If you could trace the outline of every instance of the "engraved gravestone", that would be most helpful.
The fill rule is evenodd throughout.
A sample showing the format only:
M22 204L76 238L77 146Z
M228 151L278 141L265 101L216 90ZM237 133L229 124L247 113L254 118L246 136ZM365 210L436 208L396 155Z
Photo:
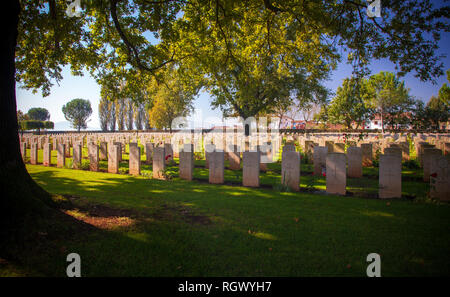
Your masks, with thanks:
M46 166L50 166L51 164L51 158L52 144L49 142L48 142L44 144L43 155L43 165Z
M31 144L30 155L30 164L36 165L38 162L38 145L37 143L33 143Z
M164 174L165 170L165 148L163 147L155 147L153 150L153 157L152 155L153 161L152 166L153 174L153 178L158 179L163 179L165 178Z
M134 142L129 144L129 174L134 175L140 175L141 167L140 156L141 156L140 152L141 148L138 146L136 142Z
M328 149L328 153L334 152L334 142L332 141L325 141L325 145Z
M99 156L100 160L107 160L108 152L108 143L106 142L102 142L100 143Z
M27 144L28 143L24 142L20 144L21 153L23 161L25 162L27 153Z
M206 144L205 147L205 168L209 169L209 157L210 153L214 152L216 148L214 144Z
M430 195L432 198L436 198L442 201L450 201L450 158L447 156L438 156L431 160L430 169L431 173L430 178Z
M240 165L241 162L240 157L239 147L236 145L229 145L228 159L229 163L229 169L234 170L239 170L241 166Z
M259 187L259 183L260 161L260 152L243 152L243 186L254 187Z
M346 155L343 153L329 153L326 158L326 192L332 194L345 195L346 191Z
M219 152L216 151L209 153L208 157L209 163L209 183L216 184L222 184L224 181L224 152Z
M57 149L57 167L61 168L65 166L65 150L66 144L62 143L59 143Z
M193 178L194 161L193 146L192 144L185 144L182 151L180 151L179 156L179 166L180 178L183 179L188 180L192 180Z
M152 156L154 147L154 144L150 142L146 142L148 143L145 143L146 162L147 164L151 164L152 160Z
M99 148L96 143L90 143L88 146L88 147L89 167L90 171L95 171L95 172L99 170Z
M313 154L314 166L314 172L313 172L315 176L321 176L323 171L326 166L326 157L328 152L328 148L325 146L316 146L315 145Z
M121 162L122 160L122 152L123 152L122 150L123 146L122 142L117 141L112 143L114 144L112 145L111 144L109 149L111 149L111 146L117 145L115 146L119 147L117 148L117 152L113 154L116 155L117 155L117 162ZM110 155L108 150L108 157L109 159L109 155Z
M388 198L401 198L401 154L385 154L380 156L379 161L379 198L383 199Z
M334 143L334 145L333 152L338 153L345 153L345 144L343 143Z
M74 169L78 169L81 167L82 153L82 148L81 144L77 143L74 143L73 146L73 167Z
M365 167L371 167L373 163L372 144L370 143L364 143L362 144L361 145L362 161L362 165Z
M361 148L354 146L350 146L352 147L348 147L347 151L348 171L348 177L354 178L358 178L362 177L362 152Z
M165 143L164 146L166 156L165 157L166 164L172 163L170 162L173 161L174 155L173 148L171 143Z
M299 188L300 178L300 153L293 151L283 151L282 154L282 173L281 171L282 183L283 185L287 186L294 191L299 191L300 187Z
M119 161L121 153L121 145L119 144L114 144L111 146L109 146L108 155L108 172L111 173L116 173L116 175L119 171Z
M423 181L428 182L430 181L430 168L432 160L442 155L442 151L438 149L432 148L425 148L423 151L422 157L423 163Z

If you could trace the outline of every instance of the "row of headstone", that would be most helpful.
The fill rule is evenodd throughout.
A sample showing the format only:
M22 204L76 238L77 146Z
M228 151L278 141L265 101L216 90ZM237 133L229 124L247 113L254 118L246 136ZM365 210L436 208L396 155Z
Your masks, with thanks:
M166 133L161 134L151 133L139 133L139 138L136 133L88 133L82 134L70 133L66 136L58 134L51 134L44 136L36 136L22 137L21 140L26 141L29 146L33 143L38 143L39 149L52 138L54 142L53 147L57 147L58 143L66 143L66 157L70 157L70 147L77 142L81 142L83 145L91 142L116 144L121 143L121 150L125 153L125 146L131 138L132 141L139 139L143 145L148 142L157 143L163 143L169 139L172 135ZM310 159L314 160L313 151L314 146L326 146L329 152L335 152L346 153L345 146L357 145L355 140L347 140L345 144L338 134L334 133L320 133L300 136L295 137L291 135L284 136L290 141L298 140L299 144ZM363 149L363 166L370 166L371 162L368 150L364 149L368 145L373 145L372 154L372 159L378 149L384 153L385 149L392 148L401 148L403 160L409 159L409 145L405 137L397 134L386 134L383 139L377 139L379 134L369 134L370 136L364 140L372 143L361 143L359 146ZM422 165L421 157L423 148L435 147L441 149L447 153L450 149L449 137L446 135L431 135L418 134L412 137L415 144L417 158ZM218 139L214 138L217 143L217 149L234 147L236 144L229 144L243 138L241 137L225 134L227 136ZM267 135L261 134L257 134L261 139L250 139L252 146L249 150L255 149L254 145L258 146L265 141L269 141ZM271 145L273 146L271 150L275 152L279 151L283 135L280 135ZM174 150L170 155L168 161L178 154L178 150ZM225 157L226 161L236 151L232 149L231 153L226 153ZM201 134L204 139L208 138L208 134ZM355 138L357 134L348 134ZM103 155L102 160L106 159L105 153ZM264 165L261 165L261 169L264 170ZM187 141L193 141L192 137ZM167 146L165 151L169 152Z
M349 177L362 177L362 166L371 162L371 144L363 144L359 147L348 147L346 155L342 153L340 144L328 141L325 146L318 146L313 142L309 142L307 146L314 161L314 174L319 175L326 172L327 182L327 192L337 194L345 194L347 172ZM401 197L401 160L405 158L404 149L400 146L392 145L384 149L384 155L380 155L379 184L379 198L386 198ZM442 159L442 151L425 142L420 142L418 146L418 154L423 165L425 182L430 182L430 176L437 175L431 179L434 196L444 197L448 191L448 175L438 174L433 171L447 172L448 163L435 161ZM108 172L118 173L122 152L122 143L109 144L101 141L99 157L99 147L94 143L89 143L88 150L91 171L98 171L98 160L108 153ZM259 187L259 175L261 168L261 151L243 153L243 186ZM170 144L155 148L153 143L145 145L147 153L147 163L153 158L154 172L154 178L164 178L165 165L169 157L173 157ZM209 179L211 183L224 183L224 173L223 173L225 153L218 151L212 145L213 151L207 154L209 170ZM296 158L288 152L296 152L295 146L288 144L283 148L282 171L282 182L297 190L300 184L296 181L297 171L293 170L292 163L286 163L284 158ZM193 175L193 146L186 151L182 150L182 157L180 154L180 176L184 179L191 180ZM135 175L140 175L140 147L135 143L130 143L129 173ZM64 167L69 145L62 141L57 146L57 167ZM82 144L78 141L73 142L73 168L79 168L81 164ZM52 143L48 142L43 145L43 164L49 166L51 162ZM30 164L37 164L37 152L39 146L36 141L31 141L30 158ZM240 169L240 155L227 153L229 160L235 160ZM22 154L26 153L26 143L21 143ZM167 154L166 149L172 154ZM442 164L438 168L436 164Z

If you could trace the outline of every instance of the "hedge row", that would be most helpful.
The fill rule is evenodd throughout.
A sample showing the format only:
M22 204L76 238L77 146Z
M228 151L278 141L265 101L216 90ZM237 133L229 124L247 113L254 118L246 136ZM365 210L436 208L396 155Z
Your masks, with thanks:
M26 120L24 121L20 121L19 124L21 130L27 130L46 129L54 129L54 123L50 121L46 121L30 120Z

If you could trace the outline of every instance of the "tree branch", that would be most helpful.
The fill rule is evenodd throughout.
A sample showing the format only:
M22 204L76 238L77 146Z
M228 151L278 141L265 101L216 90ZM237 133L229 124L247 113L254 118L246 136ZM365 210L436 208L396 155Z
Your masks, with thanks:
M139 51L129 40L122 29L118 20L117 13L117 3L123 0L110 0L110 11L112 19L113 19L114 25L120 37L125 44L127 48L129 56L134 60L136 64L139 69L147 71L152 72L163 67L167 64L174 61L175 52L173 52L171 58L154 67L149 67L143 63L139 56Z
M284 10L280 8L273 6L273 5L270 0L264 0L264 3L265 7L275 13L282 12L284 12Z

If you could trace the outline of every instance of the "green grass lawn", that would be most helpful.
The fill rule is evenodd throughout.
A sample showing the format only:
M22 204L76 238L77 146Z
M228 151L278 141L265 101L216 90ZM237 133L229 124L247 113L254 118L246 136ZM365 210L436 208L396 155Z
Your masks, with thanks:
M208 171L202 167L204 161L198 159L194 182L179 180L176 166L168 167L174 179L167 181L154 180L144 176L134 177L128 175L27 165L29 173L42 187L54 195L66 217L78 219L70 221L55 219L52 226L65 236L53 236L51 230L36 230L39 244L28 246L17 252L17 259L0 262L0 275L48 275L65 276L67 253L75 252L81 255L82 276L366 276L366 258L369 253L381 254L381 276L415 276L450 275L450 205L426 201L427 185L420 181L420 170L403 170L403 199L385 201L371 198L378 185L377 168L364 168L364 179L347 179L347 188L351 195L345 197L312 193L325 190L325 179L311 176L311 165L302 164L301 193L281 192L276 188L280 181L280 163L270 164L268 172L261 174L261 188L256 189L241 187L241 174L226 169L226 185L211 185L207 183ZM151 173L151 166L143 165L141 171ZM107 163L102 161L101 168L106 169ZM127 162L122 162L121 167L127 169Z

